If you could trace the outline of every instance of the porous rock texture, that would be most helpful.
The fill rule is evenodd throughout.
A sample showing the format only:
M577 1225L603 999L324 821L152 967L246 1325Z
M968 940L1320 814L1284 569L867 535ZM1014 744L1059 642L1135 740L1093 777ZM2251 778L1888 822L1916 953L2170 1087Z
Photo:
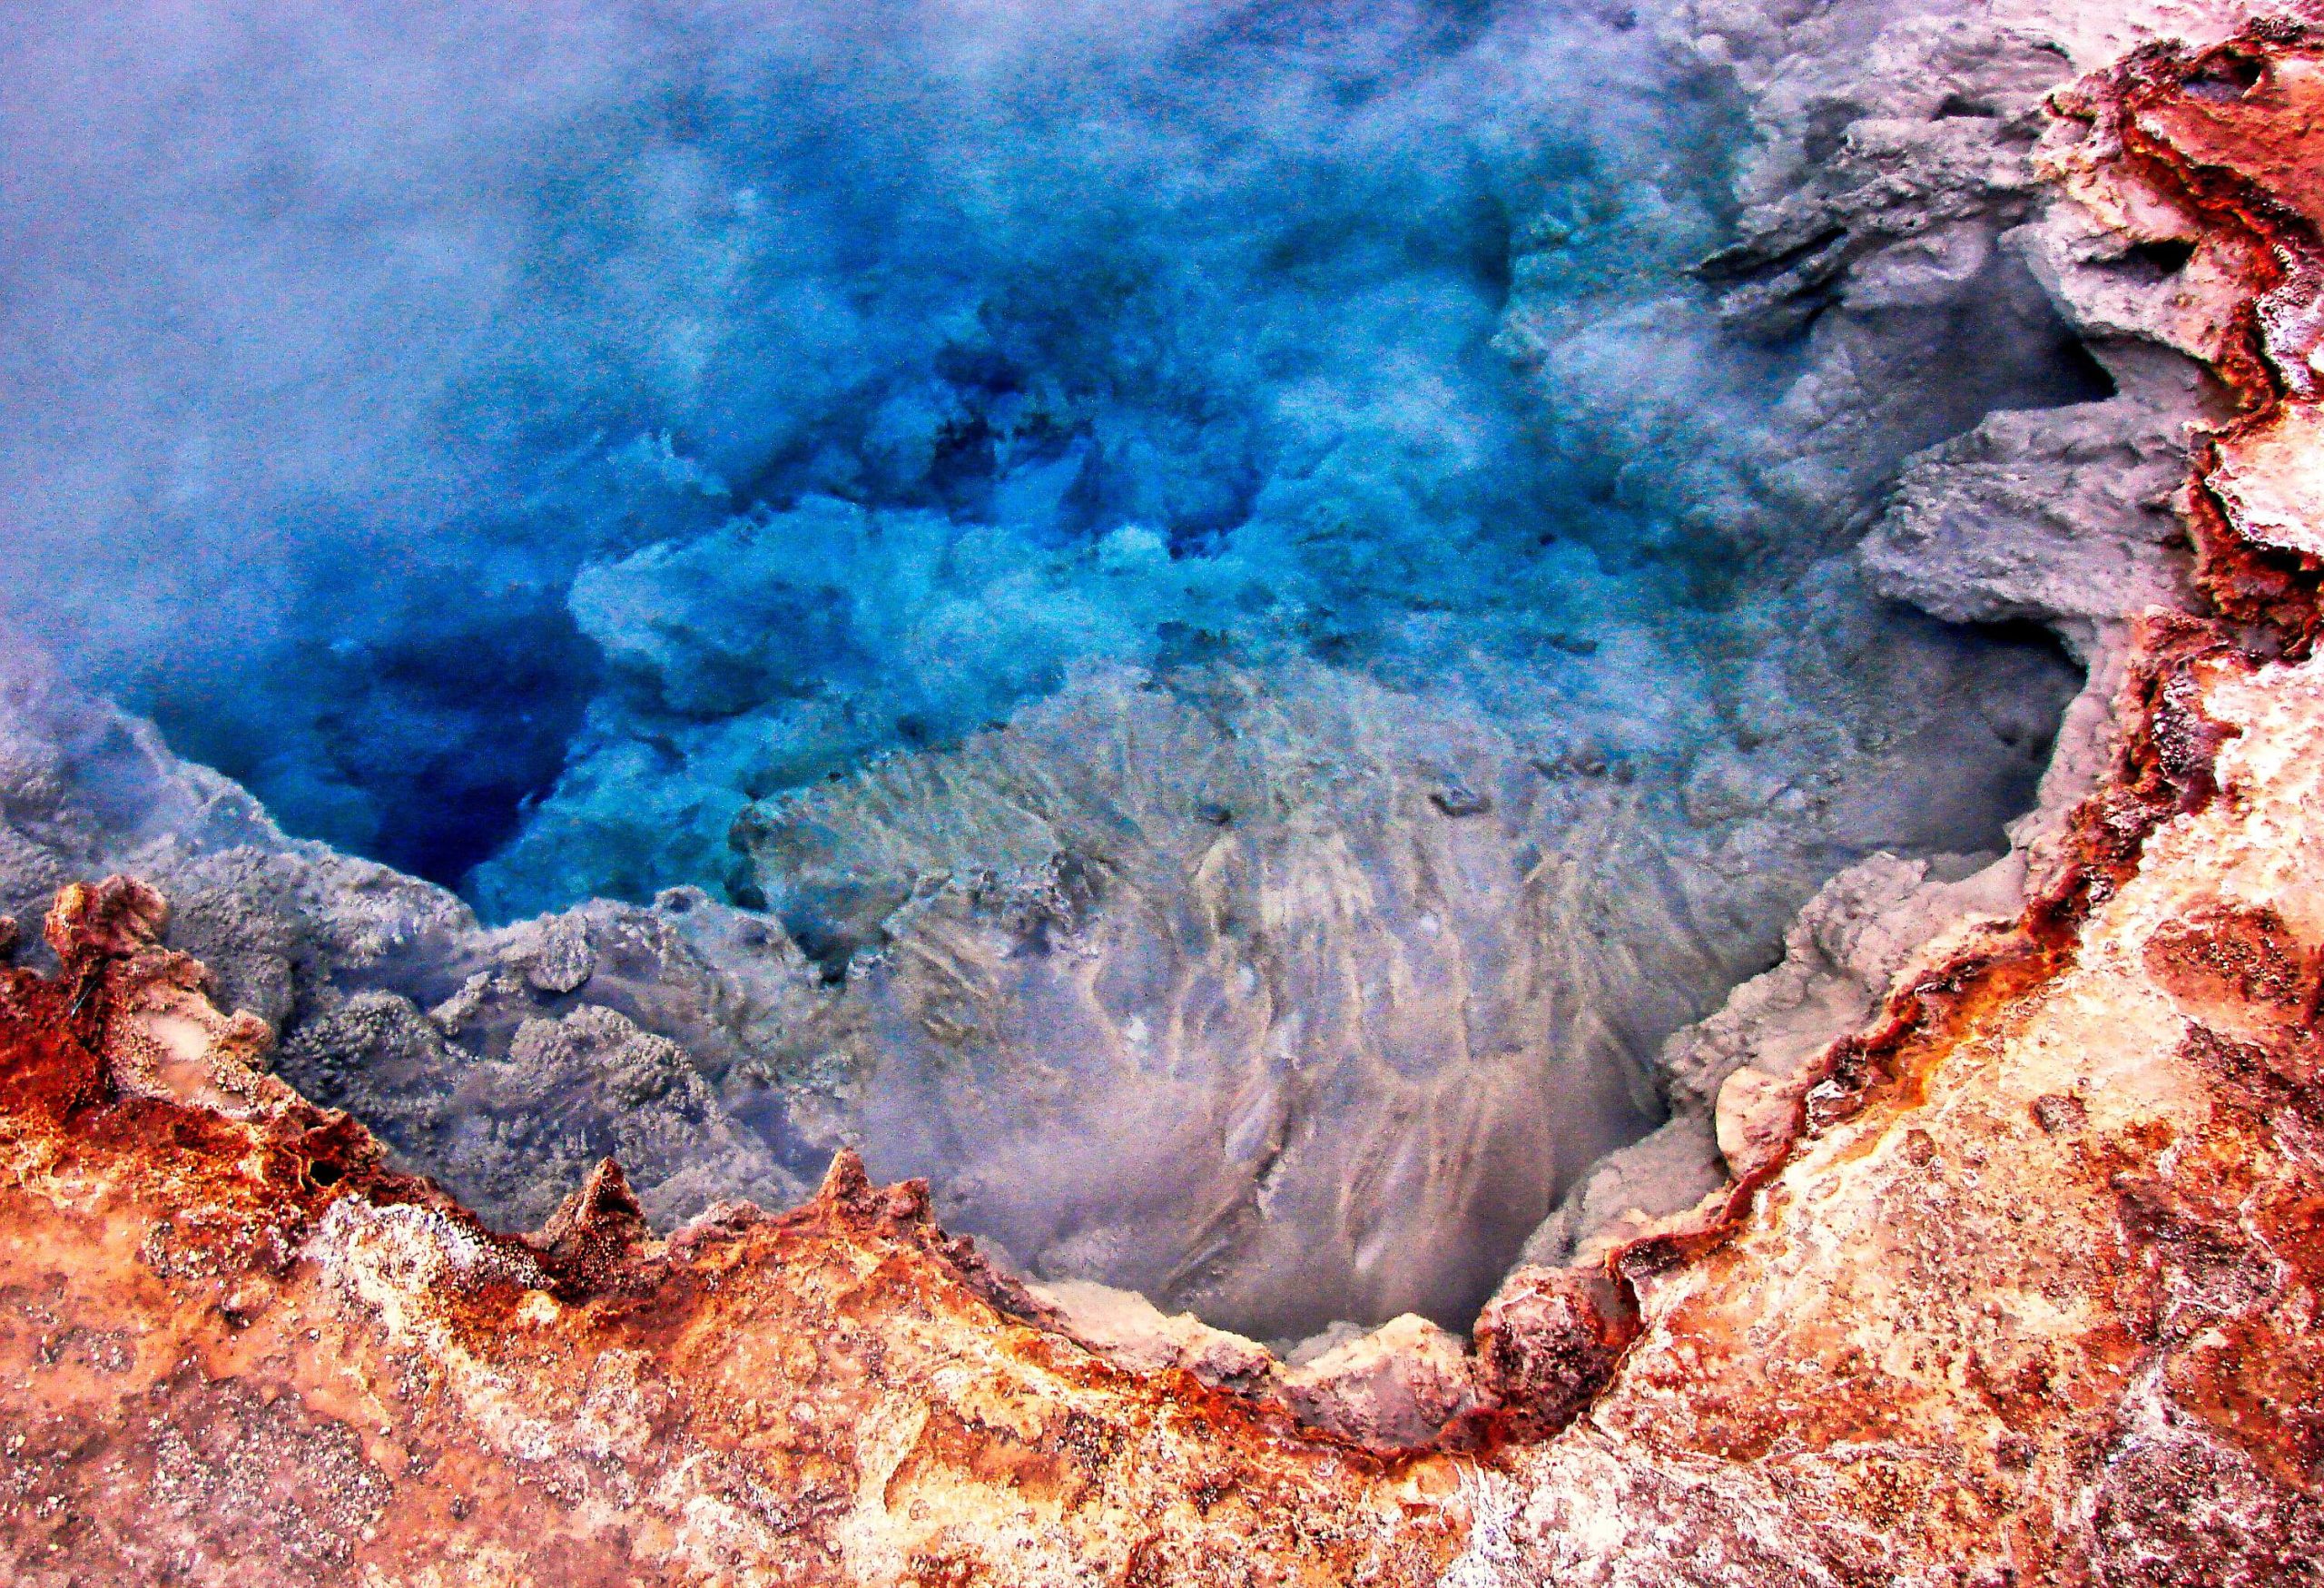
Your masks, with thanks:
M1865 555L1952 597L2073 618L2099 681L2003 872L1881 862L1834 883L1777 968L1673 1045L1680 1129L1710 1133L1724 1167L1684 1209L1639 1205L1616 1165L1488 1304L1465 1356L1415 1319L1280 1362L1189 1323L1160 1327L1103 1297L1024 1289L937 1227L921 1187L873 1188L845 1156L794 1213L724 1206L659 1239L615 1168L594 1169L530 1238L497 1237L429 1183L395 1171L369 1131L267 1073L269 980L247 972L221 1014L156 892L131 880L64 888L47 919L53 965L0 980L0 1557L13 1581L1731 1583L2297 1583L2324 1575L2324 1064L2314 1035L2324 994L2324 660L2315 656L2324 460L2309 442L2324 410L2324 30L2225 14L1978 15L1924 27L1834 6L1799 28L1861 26L1865 70L1918 85L1938 45L2044 39L2083 69L2160 30L2195 42L2145 47L2056 95L2009 236L2112 368L2154 370L2172 422L2202 420L2166 501L2109 502L2106 481L2149 491L2151 446L2031 432L2004 415L1919 469ZM617 935L534 939L499 968L548 1001L510 1041L544 1076L585 1055L635 1091L685 1090L639 1021L573 990L623 972ZM393 876L306 853L299 866L340 865L329 930L382 966L459 927L396 912ZM2122 576L2069 611L2004 543L2014 524ZM260 820L226 791L181 778L152 834ZM1752 12L1702 29L1747 80L1787 19ZM130 793L143 754L133 725L80 718ZM453 986L427 1027L496 1018L489 988ZM220 936L228 966L288 962L302 946ZM1827 113L1824 133L1877 154L1887 133ZM1946 121L2009 121L1971 91ZM1771 204L1864 203L1770 185Z

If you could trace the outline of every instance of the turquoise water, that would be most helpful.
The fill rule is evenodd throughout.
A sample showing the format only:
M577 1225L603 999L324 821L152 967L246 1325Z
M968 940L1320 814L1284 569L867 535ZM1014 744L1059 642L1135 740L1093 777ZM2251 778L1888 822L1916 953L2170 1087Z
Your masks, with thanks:
M1785 518L1751 479L1753 437L1784 389L1792 353L1721 340L1682 268L1719 242L1728 133L1718 82L1675 74L1634 17L1541 5L792 4L695 7L596 3L530 9L375 4L336 18L263 3L155 11L141 20L20 13L11 58L5 534L27 570L10 601L86 676L155 715L181 748L251 783L288 826L458 886L494 916L729 877L726 829L743 802L901 748L945 745L1088 666L1295 656L1487 690L1512 668L1632 738L1656 740L1702 662L1613 678L1591 658L1625 626L1696 625L1822 550L1827 531Z

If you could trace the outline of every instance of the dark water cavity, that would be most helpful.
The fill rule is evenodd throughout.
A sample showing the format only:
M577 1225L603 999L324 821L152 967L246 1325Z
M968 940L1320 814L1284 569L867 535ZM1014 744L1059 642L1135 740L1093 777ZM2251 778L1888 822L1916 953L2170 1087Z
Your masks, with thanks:
M997 723L1124 677L1192 699L1220 679L1294 704L1361 686L1405 767L1447 713L1526 759L1639 790L1648 828L1738 820L1698 768L1762 717L1812 715L1849 754L1881 755L1882 689L1957 688L1991 733L1928 745L1904 798L1798 862L1832 868L1877 846L1985 849L2029 794L2072 671L2036 638L1950 630L1882 607L1838 572L1848 518L1768 488L1767 447L1807 349L1728 338L1685 267L1719 246L1734 130L1722 84L1675 71L1634 19L1552 4L1169 0L456 5L402 0L335 10L223 1L106 15L34 5L0 23L7 218L0 242L0 528L16 572L1 599L86 679L155 716L178 748L246 782L286 826L455 887L492 920L688 885L778 915L835 985L891 941L913 878L871 851L836 784L892 757L946 757ZM1995 281L1949 330L1976 356L1889 444L1934 442L1994 408L2083 400L2103 380L2022 281ZM1393 1300L1458 1319L1554 1197L1547 1179L1446 1223L1473 1258L1380 1292L1308 1276L1211 1309L1275 1333ZM1078 1159L984 1214L1011 1246L1206 1307L1199 1264L1083 1243L1058 1218L1098 1172ZM1741 892L1683 996L1647 997L1620 1041L1639 1050L1768 951L1800 888ZM931 1124L958 1097L907 1090L909 1122L868 1111L876 1172L947 1171L1001 1139ZM1170 896L1181 838L1128 840L1053 836L1095 868L1085 904ZM978 850L980 814L919 806L923 875L1042 860ZM1436 766L1421 815L1459 822L1508 814L1512 795ZM1653 1121L1635 1087L1575 1126L1582 1159ZM1163 778L1194 833L1252 830L1256 808ZM1254 788L1276 774L1256 728L1219 708ZM1532 864L1561 816L1545 804L1507 839ZM1026 931L1035 959L1088 926L1069 910ZM1355 741L1301 725L1295 754L1329 762ZM1059 758L1103 738L1103 706L1060 739Z

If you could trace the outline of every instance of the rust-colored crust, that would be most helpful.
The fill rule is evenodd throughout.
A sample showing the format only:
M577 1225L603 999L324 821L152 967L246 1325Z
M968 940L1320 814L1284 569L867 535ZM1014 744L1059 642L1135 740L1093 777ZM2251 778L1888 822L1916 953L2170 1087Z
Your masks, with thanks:
M1758 1162L1708 1215L1620 1248L1601 1276L1521 1270L1478 1327L1479 1401L1430 1450L1380 1456L1178 1371L1128 1372L1073 1341L1047 1306L934 1226L924 1186L873 1187L844 1155L810 1204L777 1217L736 1204L658 1241L609 1163L531 1237L496 1236L428 1182L393 1172L370 1134L263 1073L264 1026L210 1006L198 965L159 946L165 904L132 881L67 890L47 924L60 974L0 970L0 1563L15 1583L2290 1583L2318 1580L2324 1542L2324 666L2315 656L2324 526L2281 506L2319 499L2324 461L2297 446L2324 392L2324 36L2285 22L2200 53L2150 48L2059 99L2083 179L2137 188L2188 216L2244 292L2212 359L2240 411L2194 446L2185 509L2205 610L2148 615L2136 632L2113 775L2074 815L2063 870L2016 923L1985 930L1896 991L1875 1028L1836 1046L1797 1107L1791 1145Z
M1974 934L1951 959L1896 990L1875 1027L1834 1046L1797 1109L1792 1148L1751 1169L1708 1217L1631 1243L1608 1258L1649 1321L1590 1421L1530 1465L1539 1495L1556 1494L1596 1435L1644 1477L1609 1484L1665 1533L1785 1519L1821 1535L1790 1548L1739 1545L1716 1562L1637 1580L1748 1583L1809 1565L1842 1581L2291 1583L2324 1580L2324 1051L2317 1036L2324 949L2324 799L2296 762L2324 754L2316 653L2324 522L2258 528L2221 482L2258 438L2311 433L2324 376L2324 30L2279 18L2202 53L2153 46L2058 100L2057 112L2089 125L2083 161L2197 215L2203 243L2235 260L2244 297L2212 359L2241 411L2192 446L2186 502L2201 611L2149 613L2134 626L2113 773L2073 815L2064 867L2016 922ZM1707 1504L1639 1497L1695 1455L1752 1468L1770 1488ZM2324 455L2280 446L2264 461L2289 498L2316 504ZM2153 1095L2101 1100L2104 1071ZM1570 1525L1582 1514L1537 1498L1531 1509ZM1575 1559L1545 1536L1537 1560Z
M2222 742L2236 731L2204 711L2206 672L2249 671L2264 658L2304 659L2314 648L2324 596L2324 558L2257 542L2235 523L2211 485L2225 446L2263 429L2287 406L2324 396L2324 370L2270 347L2262 303L2283 292L2324 303L2324 28L2272 16L2201 53L2152 44L2054 103L2055 113L2091 124L2111 166L2201 214L2207 244L2235 253L2246 292L2212 363L2242 408L2225 426L2193 439L2183 515L2192 532L2201 612L2151 611L2135 619L2118 714L2122 735L2106 784L2073 811L2057 875L2016 922L1979 932L1945 962L1893 991L1876 1023L1825 1053L1795 1115L1794 1141L1854 1113L1876 1090L1910 1074L1912 1051L1945 1051L1978 1016L2028 993L2073 962L2083 921L2137 871L2143 843L2162 821L2200 810L2217 792L2211 766ZM1630 1242L1607 1256L1609 1276L1627 1279L1653 1275L1718 1245L1748 1214L1754 1196L1787 1161L1780 1153L1741 1175L1709 1217ZM2189 91L2223 84L2237 89L2232 101ZM2317 347L2320 324L2299 351Z
M64 973L0 972L0 1370L8 1412L0 1552L20 1583L214 1581L342 1583L366 1574L567 1584L748 1576L980 1581L972 1562L999 1556L1024 1581L1135 1581L1137 1560L1170 1560L1175 1579L1254 1551L1295 1583L1424 1579L1457 1543L1450 1477L1426 1460L1384 1463L1177 1374L1136 1377L990 1304L999 1281L931 1222L924 1185L874 1188L844 1155L813 1201L779 1217L734 1204L664 1243L652 1239L615 1169L601 1168L531 1240L495 1237L426 1182L390 1173L362 1128L234 1063L231 1024L197 999L198 967L152 944L160 902L133 882L71 891L51 923ZM126 1051L180 1032L181 1070L150 1092L121 1084Z

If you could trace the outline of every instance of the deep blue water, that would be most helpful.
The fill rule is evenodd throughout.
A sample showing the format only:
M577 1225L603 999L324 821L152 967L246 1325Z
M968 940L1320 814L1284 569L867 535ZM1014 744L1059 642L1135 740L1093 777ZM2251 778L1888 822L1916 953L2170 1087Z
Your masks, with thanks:
M1574 701L1653 738L1697 680L1593 662L1621 625L1702 626L1828 547L1828 527L1771 524L1748 460L1799 352L1723 341L1684 266L1719 242L1732 132L1720 84L1674 73L1632 13L1485 0L626 3L162 5L17 7L5 22L0 522L19 570L6 601L84 676L155 715L178 747L249 782L288 826L450 883L498 916L724 875L726 827L743 802L901 748L943 745L1092 666L1315 656L1406 683L1569 678Z

